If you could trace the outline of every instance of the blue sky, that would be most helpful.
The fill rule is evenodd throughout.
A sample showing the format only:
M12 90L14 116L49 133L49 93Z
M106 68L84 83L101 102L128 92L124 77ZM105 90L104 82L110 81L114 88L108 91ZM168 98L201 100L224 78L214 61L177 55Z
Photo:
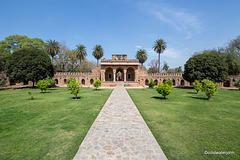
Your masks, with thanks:
M104 58L110 59L113 53L121 53L128 54L128 59L134 59L136 52L139 48L146 49L148 53L148 59L145 65L147 66L152 59L157 59L157 55L152 49L154 42L158 39L163 38L167 44L167 49L161 56L161 62L165 61L169 64L171 68L184 65L194 52L226 46L226 44L240 34L240 12L239 8L240 4L240 0L147 0L70 0L66 1L60 0L1 0L1 10L0 41L9 35L16 34L25 35L31 38L40 38L44 40L52 39L61 42L65 42L70 49L74 49L77 44L85 44L88 54L87 58L90 60L95 60L92 54L92 48L97 44L101 44L104 50Z

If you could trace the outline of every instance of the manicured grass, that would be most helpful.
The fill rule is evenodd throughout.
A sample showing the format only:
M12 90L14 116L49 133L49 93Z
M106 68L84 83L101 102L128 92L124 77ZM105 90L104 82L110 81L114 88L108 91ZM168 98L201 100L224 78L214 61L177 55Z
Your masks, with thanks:
M136 105L147 124L169 160L181 159L184 160L189 159L193 160L204 159L240 159L240 91L236 90L219 89L221 90L213 96L212 100L208 101L204 93L195 94L194 89L188 88L174 88L172 94L167 97L167 100L162 99L162 96L154 89L128 89L129 94ZM232 151L236 154L228 155L205 155L203 151Z
M46 93L40 93L40 89L24 89L6 90L0 91L0 159L72 159L77 151L81 143L91 126L112 91L107 89L101 89L97 91L91 88L84 88L79 92L80 100L73 100L74 95L71 95L68 88L52 88ZM30 96L26 92L31 91L35 99L36 100L29 100Z

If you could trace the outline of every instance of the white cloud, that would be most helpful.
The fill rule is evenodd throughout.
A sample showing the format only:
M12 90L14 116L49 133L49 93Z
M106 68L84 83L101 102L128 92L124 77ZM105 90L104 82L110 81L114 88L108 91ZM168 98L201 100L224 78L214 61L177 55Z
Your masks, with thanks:
M147 12L154 16L155 18L164 23L168 24L173 27L178 31L183 33L187 35L186 36L185 39L189 39L192 38L192 32L200 32L202 28L201 25L201 23L197 15L188 11L184 9L178 8L168 7L168 5L161 3L161 2L157 4L153 4L146 2L141 2L143 3L139 3L139 7L142 11Z
M134 46L137 48L135 49L141 49L143 47L139 45Z
M177 59L181 57L182 53L182 52L178 50L173 48L168 48L170 49L166 49L163 53L162 56L165 57Z

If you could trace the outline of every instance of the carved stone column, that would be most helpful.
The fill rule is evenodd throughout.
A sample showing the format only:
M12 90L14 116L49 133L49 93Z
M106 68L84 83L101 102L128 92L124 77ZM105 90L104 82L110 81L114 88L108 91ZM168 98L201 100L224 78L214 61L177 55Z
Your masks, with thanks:
M113 78L114 78L113 80L115 83L116 79L116 69L114 69L113 72Z

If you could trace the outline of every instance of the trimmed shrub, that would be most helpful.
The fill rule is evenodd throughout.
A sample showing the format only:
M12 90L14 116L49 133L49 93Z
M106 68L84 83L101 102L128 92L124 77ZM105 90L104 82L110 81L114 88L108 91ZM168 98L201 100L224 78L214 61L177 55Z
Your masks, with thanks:
M159 84L156 88L157 92L163 96L164 96L164 99L166 99L166 95L167 96L174 91L172 91L173 88L169 85L166 83L163 83Z
M217 84L212 81L207 79L203 79L201 83L202 83L202 87L201 89L204 93L205 91L205 93L208 98L208 100L213 96L215 92L217 92L219 87L218 84Z
M196 79L193 83L194 89L196 90L196 94L199 94L197 93L201 90L202 86L201 82L197 80Z
M153 80L152 78L148 84L149 88L153 88L156 84Z
M45 91L45 93L47 89L50 85L51 84L47 81L43 79L44 80L39 80L37 83L37 87L41 89L41 92Z
M93 81L93 86L96 87L97 90L99 86L100 87L102 83L98 78L94 83Z

